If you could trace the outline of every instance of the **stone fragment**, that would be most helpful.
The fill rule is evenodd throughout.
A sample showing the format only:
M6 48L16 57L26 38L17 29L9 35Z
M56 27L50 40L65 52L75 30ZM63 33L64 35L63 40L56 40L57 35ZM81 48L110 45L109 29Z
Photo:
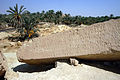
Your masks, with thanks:
M3 76L7 70L7 62L5 57L1 52L0 50L0 76Z
M23 46L19 49L17 53L17 57L20 62L24 62L30 64L39 64L52 63L59 59L68 59L72 57L77 58L89 60L106 60L110 61L115 60L120 60L120 19L116 19L118 20L112 20L101 23L94 24L90 26L81 28L79 29L75 29L59 33L49 35L49 36L40 37L33 40L33 42Z

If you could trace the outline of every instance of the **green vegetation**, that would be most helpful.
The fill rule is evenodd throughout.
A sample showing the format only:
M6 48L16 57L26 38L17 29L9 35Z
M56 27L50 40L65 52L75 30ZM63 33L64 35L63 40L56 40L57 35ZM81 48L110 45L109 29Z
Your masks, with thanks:
M30 16L28 17L33 17L39 22L48 22L58 24L59 24L74 25L72 24L77 25L82 25L80 24L90 25L95 23L107 21L111 19L116 19L120 18L120 16L118 16L114 17L113 14L110 14L110 16L93 17L89 16L90 17L78 16L72 16L69 14L63 14L62 11L60 11L54 12L54 10L51 10L47 11L43 11L40 13L41 12L31 13L29 11L25 11L23 15L27 14Z
M14 5L14 9L11 7L8 8L10 9L6 11L10 13L11 13L12 18L10 19L10 23L11 23L13 27L17 28L21 28L22 27L22 23L23 21L21 17L22 12L27 8L24 8L24 6L21 6L19 10L18 7L17 3L15 7Z
M33 19L35 18L30 19L28 16L24 16L24 22L22 28L20 28L19 33L20 31L20 35L22 39L28 39L32 38L36 36L38 36L38 34L36 32L40 30L36 28L37 22L38 24L37 20Z
M33 37L33 35L37 32L38 28L37 30L35 26L38 24L36 23L43 22L48 22L58 24L64 24L72 26L82 25L80 24L90 25L95 23L102 22L112 19L116 19L120 18L120 16L115 16L112 14L110 14L110 16L93 17L89 16L90 17L78 16L72 16L69 14L64 14L62 13L64 12L60 11L55 12L54 10L50 10L45 12L45 11L33 13L28 12L30 11L24 10L27 9L23 7L25 6L20 6L20 9L18 9L18 5L16 4L17 5L13 7L15 8L9 7L9 10L6 11L12 14L0 14L0 25L4 24L8 24L10 26L15 27L20 34L20 38L24 39L28 39Z
M21 14L20 14L21 12L16 14L14 11L15 15L14 13L15 18L12 19L15 19L20 20L18 19L22 17L19 16L23 16L23 17L27 15L28 16L30 20L34 18L36 20L39 22L49 22L57 24L65 24L69 25L73 24L78 25L82 24L89 25L100 22L102 22L112 19L116 19L120 18L120 16L116 16L116 17L112 14L110 14L110 16L93 17L89 16L90 17L78 16L72 16L69 14L63 14L62 11L60 11L54 12L54 10L50 10L45 12L45 11L40 12L42 13L38 12L34 13L30 13L30 12L26 10L27 11L25 11ZM10 20L12 15L10 14L8 15L4 14L0 14L0 23L2 22L6 23L10 23L9 19ZM25 8L22 10L23 11ZM9 10L8 12L10 12Z
M11 26L16 28L18 30L16 31L20 33L19 38L20 39L22 39L23 40L32 38L33 36L37 31L37 28L36 30L35 26L37 22L35 19L36 18L31 18L27 15L23 15L22 13L26 8L23 7L25 6L20 6L20 9L18 9L18 7L17 3L15 7L14 5L14 9L11 7L8 8L10 9L6 11L12 14L9 15L11 16L8 22Z

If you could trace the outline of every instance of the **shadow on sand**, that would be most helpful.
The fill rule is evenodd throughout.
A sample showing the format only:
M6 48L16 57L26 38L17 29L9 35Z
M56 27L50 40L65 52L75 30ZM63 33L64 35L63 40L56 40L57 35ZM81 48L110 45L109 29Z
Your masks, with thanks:
M79 63L81 63L91 66L98 68L103 69L107 71L112 72L118 74L120 74L120 61L114 61L110 62L106 61L96 61L82 60L79 59ZM16 71L21 72L29 72L27 73L38 72L47 71L53 68L55 68L55 64L51 64L41 65L34 65L22 64L18 66L14 68L13 67L13 71L18 72Z
M38 72L47 71L55 67L55 64L41 65L30 65L26 64L22 64L18 66L14 68L13 67L13 71L18 72L16 71L21 72L29 72L27 73Z
M98 68L111 72L118 74L120 74L120 61L97 61L83 60L79 60L80 63L84 63L84 64Z

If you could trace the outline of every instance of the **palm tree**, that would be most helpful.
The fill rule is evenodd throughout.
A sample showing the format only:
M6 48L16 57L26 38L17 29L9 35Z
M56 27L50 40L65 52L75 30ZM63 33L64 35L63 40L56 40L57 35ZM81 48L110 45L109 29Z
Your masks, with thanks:
M24 16L24 23L23 28L20 29L21 36L25 39L29 39L30 38L38 31L39 31L35 26L37 25L38 21L37 22L36 18L31 17L31 18L28 16Z
M9 7L9 11L8 9L7 12L11 13L13 16L11 20L11 21L13 25L13 27L18 28L20 27L22 22L21 16L22 12L27 8L24 8L23 4L21 7L20 5L20 9L18 9L18 5L16 4L17 5L13 7L15 8Z
M61 22L62 22L62 15L63 15L61 11L57 11L55 14L56 18L55 23L58 24Z

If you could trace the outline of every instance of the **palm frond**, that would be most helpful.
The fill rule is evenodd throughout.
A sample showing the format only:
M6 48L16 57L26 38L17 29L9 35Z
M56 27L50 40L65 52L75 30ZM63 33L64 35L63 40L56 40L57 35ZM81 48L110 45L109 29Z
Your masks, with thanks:
M9 10L5 11L8 12L12 14L14 14L14 12Z
M14 8L18 15L18 7L17 3L15 7L14 5Z
M19 10L19 15L21 13L24 6L22 5Z
M20 13L21 14L26 8L23 8Z
M8 8L13 12L17 12L11 7Z

